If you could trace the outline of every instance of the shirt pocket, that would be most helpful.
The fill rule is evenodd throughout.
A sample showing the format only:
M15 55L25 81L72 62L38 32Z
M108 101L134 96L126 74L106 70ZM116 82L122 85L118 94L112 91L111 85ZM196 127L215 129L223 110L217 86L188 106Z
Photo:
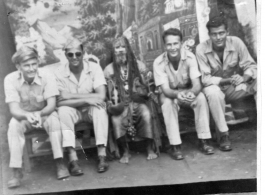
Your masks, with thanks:
M238 55L235 54L234 53L228 61L227 64L227 68L231 67L235 67L238 63Z
M37 95L36 98L36 102L40 103L45 101L43 95Z

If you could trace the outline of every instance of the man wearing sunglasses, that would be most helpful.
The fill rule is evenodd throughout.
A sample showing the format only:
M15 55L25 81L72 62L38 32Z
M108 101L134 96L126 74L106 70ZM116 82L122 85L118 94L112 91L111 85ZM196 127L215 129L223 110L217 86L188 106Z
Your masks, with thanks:
M240 38L232 36L228 36L227 22L225 18L218 16L215 17L211 18L207 24L208 31L210 39L207 40L198 45L196 49L196 55L202 75L203 92L208 100L210 110L214 120L221 134L219 149L223 151L231 151L232 149L225 117L225 104L241 99L247 96L254 95L256 100L256 83L257 67L255 62L249 53L247 48Z
M57 99L58 113L61 123L63 140L63 147L67 149L69 156L69 170L71 175L75 176L82 175L83 172L77 161L78 161L75 149L75 133L74 128L75 124L85 121L93 124L94 129L99 161L98 168L98 172L104 172L108 170L108 165L106 162L106 148L108 133L108 116L106 111L105 100L106 91L105 88L106 83L103 72L99 64L85 60L83 57L84 52L82 44L76 39L72 39L65 45L65 53L68 63L60 66L56 72L57 82L59 88L60 94Z

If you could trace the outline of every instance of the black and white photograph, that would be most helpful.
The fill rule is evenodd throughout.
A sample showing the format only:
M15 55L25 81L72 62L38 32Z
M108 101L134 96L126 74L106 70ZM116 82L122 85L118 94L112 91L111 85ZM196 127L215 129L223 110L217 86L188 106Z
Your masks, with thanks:
M258 111L261 104L260 87L260 50L260 1L252 0L0 0L0 159L0 194L6 195L19 194L136 194L154 195L159 194L220 194L257 195L261 165L260 154L261 127L262 117Z

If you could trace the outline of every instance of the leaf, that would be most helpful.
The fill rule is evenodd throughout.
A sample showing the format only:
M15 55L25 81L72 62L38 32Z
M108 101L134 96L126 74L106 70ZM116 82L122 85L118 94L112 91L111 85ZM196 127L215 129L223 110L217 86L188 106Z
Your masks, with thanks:
M91 39L95 39L94 40L99 37L100 33L98 30L92 30L88 33L88 37Z
M103 42L97 41L94 46L95 51L100 52L102 52L103 51L105 47L104 46L105 44Z

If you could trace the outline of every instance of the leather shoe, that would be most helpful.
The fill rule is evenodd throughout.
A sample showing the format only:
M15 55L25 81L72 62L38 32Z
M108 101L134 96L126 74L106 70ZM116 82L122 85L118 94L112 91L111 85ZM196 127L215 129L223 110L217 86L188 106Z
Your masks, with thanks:
M18 170L8 182L8 184L7 182L8 188L15 188L20 186L21 184L21 179L23 178L23 174L21 170Z
M207 140L203 139L200 139L200 148L204 154L209 155L214 154L214 148L208 144Z
M57 166L57 179L59 180L64 179L70 176L69 172L66 166L62 163L59 163L55 166Z
M101 173L102 173L108 170L109 165L108 164L106 161L106 156L99 156L99 157L98 172Z
M229 136L228 135L225 135L221 136L220 140L220 144L219 149L222 151L231 151L232 150L231 143L229 139Z
M171 158L175 160L180 160L184 159L183 155L182 154L180 146L179 146L175 148L171 147L169 151L168 152Z
M79 176L84 174L82 170L77 161L78 160L74 160L70 162L69 165L69 171L72 176Z

